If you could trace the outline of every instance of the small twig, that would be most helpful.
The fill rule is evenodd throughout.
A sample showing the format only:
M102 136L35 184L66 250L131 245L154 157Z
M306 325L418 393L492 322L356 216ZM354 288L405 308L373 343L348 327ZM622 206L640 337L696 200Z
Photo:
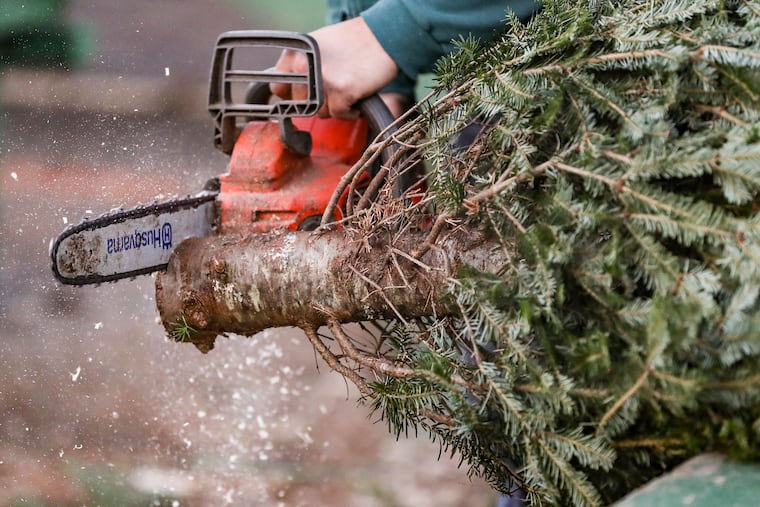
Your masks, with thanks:
M347 201L347 215L351 215L366 208L368 204L372 201L382 185L384 184L390 171L388 163L389 164L394 162L397 151L392 158L386 163L382 165L378 171L370 181L355 207L353 205L349 206Z
M413 140L416 132L422 131L422 126L412 122L404 123L408 116L413 113L413 107L378 134L375 139L365 150L360 158L343 176L336 187L323 215L321 225L329 223L331 218L343 192L349 187L349 199L347 203L348 214L352 214L350 196L353 194L358 176L371 165L392 145L403 146L404 144L398 139L411 131ZM395 160L396 154L402 150L396 149L391 158ZM388 134L393 128L398 128L394 133Z
M417 258L407 253L395 248L392 248L391 251L395 254L405 258L406 259L415 264L427 272L433 271L433 268L426 264L422 262Z
M363 378L354 371L340 363L339 359L333 354L317 335L316 329L308 327L302 328L314 348L328 365L332 369L344 377L352 381L357 387L363 395L371 397L374 393L367 385Z
M627 401L635 395L648 379L651 371L648 362L644 367L643 371L634 383L613 405L602 417L597 427L596 434L597 436L601 435L604 428L612 417L618 412Z
M430 231L425 239L420 246L420 247L411 252L412 257L419 260L426 254L433 245L444 228L448 220L454 216L449 212L442 212L436 219Z
M571 152L577 150L578 145L572 145L556 156L534 167L528 172L523 172L512 177L498 181L493 185L489 186L477 194L466 199L466 203L472 206L483 201L490 199L513 185L529 181L531 179L544 174L548 168L556 164Z
M400 161L406 158L404 150L396 149L392 154L388 160L384 161L382 167L370 182L355 208L355 211L359 211L367 207L372 201L382 185L383 185L390 174L392 180L399 177L403 172L393 169ZM354 211L348 211L349 215Z
M687 442L685 440L678 438L642 438L640 439L633 439L621 440L613 442L612 446L617 449L640 448L653 448L658 450L661 452L669 448L676 447L681 447L685 446Z
M520 221L501 203L497 203L497 205L507 218L514 226L520 233L525 234L527 231Z
M748 127L748 123L742 120L727 112L724 107L715 106L711 106L703 104L699 104L695 106L696 111L701 113L705 112L709 112L715 116L722 118L734 124L744 128Z
M405 287L410 287L410 284L398 261L396 254L397 249L393 248L391 250L391 257L395 268L397 272L401 278L403 282Z
M384 288L364 275L351 265L347 266L365 282L375 288L380 295L399 320L405 325L409 325L402 315L384 293L385 289L404 289L408 287L404 286L392 286ZM371 291L368 296L372 294Z
M331 221L335 210L342 194L351 183L354 177L375 161L382 153L382 149L375 149L378 143L373 143L367 148L362 156L342 177L335 189L322 216L321 225L325 225Z
M453 418L449 417L437 412L429 411L425 411L422 415L428 418L437 424L441 424L452 429L456 424Z
M417 371L410 369L396 366L390 362L382 358L372 357L363 354L356 349L351 340L344 332L340 322L334 319L328 319L328 326L339 345L348 358L353 360L360 365L368 368L374 372L384 376L391 376L395 378L408 378L420 375Z
M601 153L606 157L612 160L618 161L628 166L633 165L633 159L626 155L619 154L611 150L603 150Z

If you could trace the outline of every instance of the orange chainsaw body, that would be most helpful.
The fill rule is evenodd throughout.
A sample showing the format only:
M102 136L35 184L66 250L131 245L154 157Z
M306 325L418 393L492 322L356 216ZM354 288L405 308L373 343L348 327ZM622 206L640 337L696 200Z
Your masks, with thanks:
M246 124L235 142L226 174L220 175L220 192L217 198L220 234L264 232L276 229L313 229L318 225L330 199L341 178L361 156L367 144L368 127L364 119L351 120L308 118L293 118L293 126L300 130L309 132L313 140L310 155L301 156L286 148L281 139L278 123L270 121L254 121ZM344 202L339 202L333 219L340 220Z

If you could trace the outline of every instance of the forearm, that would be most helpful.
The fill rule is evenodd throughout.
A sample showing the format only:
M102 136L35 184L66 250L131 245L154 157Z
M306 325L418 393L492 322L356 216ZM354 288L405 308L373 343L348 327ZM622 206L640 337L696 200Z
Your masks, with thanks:
M506 28L506 19L509 12L516 14L521 20L527 21L541 6L532 0L381 0L360 14L385 51L394 61L404 74L413 79L420 73L431 71L436 60L454 49L452 41L469 36L489 41Z
M380 0L372 6L372 0L329 0L333 21L345 20L311 32L322 52L322 69L325 101L319 115L349 118L358 114L351 108L358 100L380 91L397 78L401 78L410 87L420 73L432 71L436 60L454 50L453 40L469 36L489 41L504 29L508 13L512 12L524 21L540 8L533 0ZM287 72L304 72L305 59L291 51L285 51L277 64L278 71ZM282 83L272 85L272 92L284 98L297 98L306 91Z

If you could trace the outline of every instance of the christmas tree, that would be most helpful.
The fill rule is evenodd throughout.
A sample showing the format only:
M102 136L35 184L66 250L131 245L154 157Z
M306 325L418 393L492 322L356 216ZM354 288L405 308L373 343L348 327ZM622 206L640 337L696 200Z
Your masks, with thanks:
M374 143L335 191L333 203L350 196L339 230L330 225L337 204L325 210L325 226L315 234L304 232L188 240L178 247L167 272L157 279L157 302L167 331L207 352L219 333L252 334L270 326L300 325L327 364L358 386L364 402L399 436L426 434L503 492L522 490L533 505L603 505L695 454L713 450L744 461L760 458L760 116L760 3L756 0L621 0L608 2L547 0L541 13L527 26L510 19L505 34L489 46L465 39L457 52L438 64L439 87L417 116ZM368 183L365 169L384 157L380 170Z
M357 204L345 225L364 234L368 244L391 231L425 230L427 239L400 260L414 263L456 229L477 230L490 239L506 262L495 272L461 270L446 288L457 301L460 316L386 322L356 330L333 321L329 327L341 353L330 352L328 338L310 330L310 339L332 366L359 385L365 399L399 436L424 430L503 492L520 487L534 504L600 505L611 501L695 453L715 450L740 459L760 458L760 217L760 3L753 0L630 0L591 2L551 0L528 26L511 19L508 33L491 45L462 40L459 51L438 65L440 88L420 114L392 137L401 146L388 165L397 169L373 200ZM394 178L419 167L420 158L428 163L427 190L416 186L399 200L392 191ZM360 346L364 330L376 338Z

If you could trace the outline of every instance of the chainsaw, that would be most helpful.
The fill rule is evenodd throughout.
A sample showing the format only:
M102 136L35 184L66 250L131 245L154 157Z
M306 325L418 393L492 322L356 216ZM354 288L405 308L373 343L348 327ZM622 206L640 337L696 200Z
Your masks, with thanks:
M208 108L214 120L214 146L230 157L226 173L212 179L197 194L122 210L118 209L69 227L51 242L52 270L61 283L75 285L94 284L128 278L165 269L172 251L184 239L199 236L260 233L275 230L312 230L318 227L334 191L345 173L360 159L369 141L379 134L389 135L393 118L381 99L375 95L356 104L362 115L356 120L323 119L316 116L323 100L319 50L314 39L304 34L274 31L234 31L220 34L215 46L211 71ZM308 64L306 74L282 73L270 68L259 69L250 62L260 61L262 51L294 50L303 53ZM305 86L308 93L304 100L274 100L268 86L276 82ZM347 195L342 195L331 218L341 221Z

